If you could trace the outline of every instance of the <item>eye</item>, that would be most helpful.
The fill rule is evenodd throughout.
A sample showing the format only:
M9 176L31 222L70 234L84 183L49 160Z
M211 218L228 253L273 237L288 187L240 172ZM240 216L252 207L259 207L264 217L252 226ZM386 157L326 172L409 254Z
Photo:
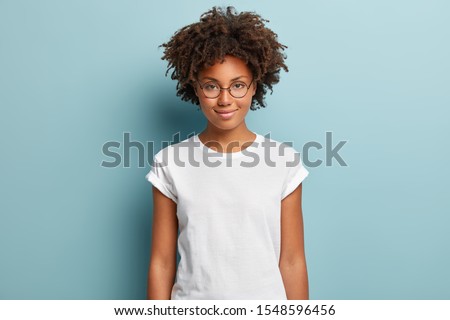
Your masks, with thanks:
M204 83L203 88L206 90L211 91L218 90L219 88L219 86L215 83L213 82L209 82L205 84Z
M239 90L243 89L247 87L245 84L246 83L240 82L235 82L231 85L231 89L235 90Z

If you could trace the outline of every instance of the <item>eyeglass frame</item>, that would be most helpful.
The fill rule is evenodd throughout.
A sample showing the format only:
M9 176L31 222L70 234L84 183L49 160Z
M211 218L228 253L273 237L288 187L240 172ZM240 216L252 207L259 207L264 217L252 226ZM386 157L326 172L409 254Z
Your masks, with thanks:
M199 80L197 82L205 98L210 99L215 99L219 97L222 91L223 90L227 90L228 92L233 98L238 99L244 98L247 94L254 80L254 78L252 78L252 80L248 86L244 81L240 80L236 80L231 83L231 84L228 88L224 88L219 85L216 81L212 80L205 83L206 84L210 83L211 82L216 83L219 88L219 92L217 96L215 97L207 97L204 91L203 92L203 87ZM247 90L245 94L243 96L239 97L235 97L231 92L231 86L236 82L241 82L246 86Z

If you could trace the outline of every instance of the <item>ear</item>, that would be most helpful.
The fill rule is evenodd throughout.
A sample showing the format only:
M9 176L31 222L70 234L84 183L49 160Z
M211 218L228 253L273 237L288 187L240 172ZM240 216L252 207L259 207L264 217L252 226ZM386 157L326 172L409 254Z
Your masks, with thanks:
M252 95L253 97L256 93L257 87L256 82L252 82Z
M199 97L198 93L198 89L197 88L196 83L193 83L191 84L192 86L196 96Z

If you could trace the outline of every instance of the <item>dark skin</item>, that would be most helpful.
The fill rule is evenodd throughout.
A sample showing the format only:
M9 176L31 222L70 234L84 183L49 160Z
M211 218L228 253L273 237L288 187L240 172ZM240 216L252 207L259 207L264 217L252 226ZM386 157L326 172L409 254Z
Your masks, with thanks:
M176 254L177 240L178 222L176 214L176 203L172 200L161 193L157 188L153 187L153 221L152 236L151 257L148 275L147 299L154 300L170 300L172 287L175 281L176 267Z
M160 299L169 300L176 273L176 252L178 228L177 211L176 203L162 194L159 190L153 187L153 219L152 250L148 276L148 287L147 298L154 300ZM281 201L281 248L279 266L288 300L308 299L308 279L304 247L304 240L302 210L302 185L300 184L295 190ZM227 145L233 141L239 142L239 146L227 152L235 152L241 150L250 141L254 140L254 135L247 127L245 123L245 117L250 107L256 89L253 84L245 97L237 99L231 96L227 90L222 90L219 97L211 99L205 97L197 85L195 91L199 99L201 108L207 120L207 127L198 137L206 144L210 141L217 141L222 146L222 150L226 150ZM252 73L243 61L228 55L224 61L201 71L199 78L204 79L215 79L221 87L227 88L238 76L249 84L252 78ZM231 118L224 119L217 114L216 110L226 110L235 112Z

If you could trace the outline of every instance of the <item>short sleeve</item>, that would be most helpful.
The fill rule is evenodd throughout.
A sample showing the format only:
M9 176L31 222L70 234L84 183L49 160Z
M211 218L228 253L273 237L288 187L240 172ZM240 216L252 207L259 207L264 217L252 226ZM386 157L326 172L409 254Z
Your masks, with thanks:
M161 157L162 151L155 155L153 160L152 167L149 173L144 177L163 194L167 197L171 199L177 204L177 194L175 190L172 178L170 174L169 168L168 161L162 161Z
M291 158L291 161L287 161L286 166L286 174L285 179L283 185L282 195L281 199L283 199L294 191L303 181L307 177L309 173L303 165L301 160L300 153L295 152Z

